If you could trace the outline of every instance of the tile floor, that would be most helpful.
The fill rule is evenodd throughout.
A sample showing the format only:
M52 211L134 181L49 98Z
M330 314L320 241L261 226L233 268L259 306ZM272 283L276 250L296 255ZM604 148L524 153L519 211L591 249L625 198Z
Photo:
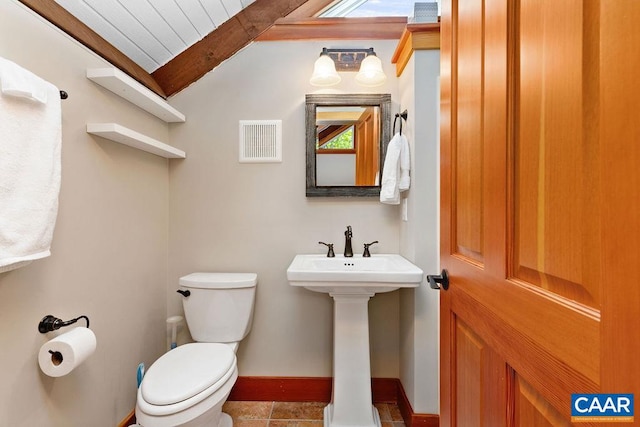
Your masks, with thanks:
M223 411L229 414L233 419L235 427L323 427L323 410L327 403L319 402L259 402L227 401L223 407ZM375 404L379 412L383 427L406 427L396 404Z

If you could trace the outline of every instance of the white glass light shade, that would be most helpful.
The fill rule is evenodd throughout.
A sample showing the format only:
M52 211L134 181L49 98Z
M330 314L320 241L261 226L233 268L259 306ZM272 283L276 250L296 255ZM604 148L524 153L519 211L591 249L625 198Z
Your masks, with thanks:
M317 86L329 86L337 84L341 81L341 76L337 73L333 59L328 54L321 54L315 63L313 73L310 79L310 84Z
M355 78L360 85L370 87L382 85L386 80L387 78L382 68L382 61L374 54L369 54L362 62L358 73Z

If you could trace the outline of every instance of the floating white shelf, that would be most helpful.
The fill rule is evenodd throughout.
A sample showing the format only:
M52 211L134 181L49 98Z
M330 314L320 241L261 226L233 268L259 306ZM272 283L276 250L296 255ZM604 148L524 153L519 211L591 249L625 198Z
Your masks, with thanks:
M87 78L102 86L144 110L169 123L186 121L185 115L178 111L159 96L132 78L116 68L111 67L107 68L91 68L87 69L86 74Z
M87 133L95 135L135 148L166 158L186 158L186 153L183 151L125 127L115 123L87 123Z

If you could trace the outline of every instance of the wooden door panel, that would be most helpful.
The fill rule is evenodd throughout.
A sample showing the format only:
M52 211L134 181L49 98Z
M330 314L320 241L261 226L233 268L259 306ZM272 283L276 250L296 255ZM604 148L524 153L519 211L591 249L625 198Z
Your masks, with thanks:
M483 93L482 88L482 35L484 24L482 18L483 0L461 0L460 9L464 12L458 17L465 31L460 31L457 45L458 59L457 71L459 84L456 88L459 114L466 119L457 121L457 143L455 149L456 193L455 232L456 251L480 263L483 261L483 222L482 179L483 175L482 164L476 160L482 158L483 152L482 143L478 141L478 130L482 128L483 115L482 110Z
M459 425L481 425L482 416L483 380L487 379L482 377L483 369L483 351L486 346L477 336L472 330L465 326L462 322L458 321L456 324L455 336L456 360L458 368L456 372L456 400L458 404L456 415L456 419Z
M518 427L568 427L572 425L569 421L552 406L548 403L542 395L518 375L514 372L514 396L515 400L514 425Z
M473 331L485 345L497 354L523 378L527 379L556 410L569 418L570 412L570 395L578 390L586 393L595 392L600 376L598 363L599 357L599 321L574 310L563 310L543 296L521 292L512 292L512 286L496 286L487 280L479 282L468 270L469 278L465 278L465 266L450 264L452 270L457 272L455 290L452 286L447 292L450 303L448 310L454 313L456 319L464 321L466 325L472 325ZM568 336L567 331L582 330L580 336ZM461 365L458 360L454 368L459 369ZM544 337L550 335L551 340ZM466 424L450 424L461 426ZM501 302L495 304L490 301Z
M456 405L455 419L458 426L483 426L500 427L506 425L506 410L503 397L507 392L507 368L503 359L472 330L465 322L458 318L455 322L454 336L456 352L455 360L459 369L456 369L456 383L454 392L456 396Z
M587 206L594 203L590 197L597 185L592 166L593 146L584 143L584 131L590 131L588 119L582 106L590 101L588 92L584 94L583 2L579 0L556 2L533 0L522 0L516 11L518 24L516 31L514 96L516 107L514 116L515 138L514 186L515 216L513 220L515 257L512 270L515 277L553 293L596 308L599 300L597 274L597 253L585 253L586 242L597 216L585 214Z
M640 126L637 113L640 109L640 79L636 76L640 66L640 57L637 53L637 48L640 44L640 32L637 27L640 22L640 2L633 0L605 1L599 14L598 1L589 13L595 30L587 35L594 38L594 49L602 58L596 71L602 83L599 87L600 101L593 109L597 112L593 121L599 123L598 132L591 133L592 137L603 141L600 162L595 166L601 175L601 191L602 229L599 233L602 237L603 273L606 283L602 283L601 304L603 313L602 324L602 360L606 361L602 368L602 390L627 390L626 393L635 393L636 407L640 394L640 341L637 334L640 329L640 257L638 246L640 239ZM636 424L640 416L636 412Z

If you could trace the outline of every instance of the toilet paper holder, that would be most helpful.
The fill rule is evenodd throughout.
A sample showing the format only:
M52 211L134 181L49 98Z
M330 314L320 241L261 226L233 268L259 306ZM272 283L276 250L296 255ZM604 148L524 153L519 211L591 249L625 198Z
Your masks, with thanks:
M84 315L79 316L76 318L67 321L63 321L63 320L52 315L47 315L38 323L38 331L43 334L49 332L71 325L82 319L86 319L86 327L89 328L89 318Z

